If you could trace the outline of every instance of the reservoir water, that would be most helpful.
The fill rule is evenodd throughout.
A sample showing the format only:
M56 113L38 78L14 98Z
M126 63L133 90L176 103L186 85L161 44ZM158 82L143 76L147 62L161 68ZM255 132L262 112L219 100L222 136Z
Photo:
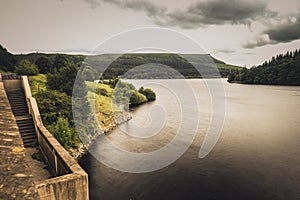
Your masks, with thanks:
M221 199L228 200L236 199L245 200L249 199L292 200L300 199L300 87L229 84L223 79L225 102L225 116L221 134L219 139L212 151L205 157L200 160L198 154L207 131L211 125L211 121L213 105L206 82L215 83L216 79L204 80L186 80L187 84L191 87L197 103L195 110L199 119L189 119L183 131L188 134L196 127L196 135L192 143L182 156L173 163L161 169L147 173L132 173L119 171L103 164L91 154L87 154L80 161L81 166L86 170L89 176L90 199L116 200L121 199L128 200L173 199L177 200L188 199ZM92 144L90 150L95 153L108 142L126 151L139 153L150 152L160 149L172 141L181 125L183 110L190 109L188 104L178 100L180 95L185 96L185 88L180 88L179 80L152 80L152 84L146 85L155 91L157 95L157 100L135 108L131 111L133 119L121 125L106 136L108 140L103 141L101 136ZM113 158L127 161L125 157L119 157L106 146L107 154ZM129 81L138 86L142 81L136 80ZM177 92L171 91L170 84L179 90Z

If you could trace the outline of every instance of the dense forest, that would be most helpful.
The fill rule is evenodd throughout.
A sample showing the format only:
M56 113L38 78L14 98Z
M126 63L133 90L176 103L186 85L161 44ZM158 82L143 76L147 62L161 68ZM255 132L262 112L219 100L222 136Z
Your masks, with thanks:
M232 83L234 82L246 84L256 84L279 85L300 85L300 49L293 51L288 51L287 53L274 56L268 61L265 61L262 65L248 69L246 67L239 71L233 71L229 74L228 78L228 82Z

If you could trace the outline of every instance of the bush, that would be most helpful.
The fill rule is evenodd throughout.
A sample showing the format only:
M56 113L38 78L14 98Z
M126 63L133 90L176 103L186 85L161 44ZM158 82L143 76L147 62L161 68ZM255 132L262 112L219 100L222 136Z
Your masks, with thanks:
M66 118L67 118L71 121L68 122L71 122L72 118L72 101L71 97L62 92L51 90L44 90L46 91L41 91L36 94L36 98L43 122L46 124L44 125L50 125L56 122L60 116Z
M130 106L136 106L143 103L147 102L147 100L146 96L145 96L137 91L136 89L132 94L130 98Z
M53 134L56 139L62 144L64 148L68 150L69 149L73 147L78 147L80 141L77 134L75 133L74 128L71 128L69 124L68 119L61 117L59 117L56 123L50 126L48 126L49 131Z
M145 97L146 95L147 100L150 101L154 101L156 99L156 95L154 91L148 88L144 89L142 86L138 91L140 93L144 95Z
M40 73L45 74L50 73L53 69L52 70L53 65L52 61L47 57L43 56L43 57L38 58L35 63L36 64L38 68Z
M32 63L28 60L21 60L17 65L16 69L16 73L19 75L36 75L40 72L39 71L36 65Z
M110 95L106 89L104 88L97 87L96 89L96 93L103 96L109 97Z
M75 79L77 74L78 69L76 65L72 63L66 63L66 65L64 66L59 66L61 67L60 70L55 73L51 74L47 74L47 86L48 88L53 90L57 90L61 92L64 92L70 96L72 95L73 88Z

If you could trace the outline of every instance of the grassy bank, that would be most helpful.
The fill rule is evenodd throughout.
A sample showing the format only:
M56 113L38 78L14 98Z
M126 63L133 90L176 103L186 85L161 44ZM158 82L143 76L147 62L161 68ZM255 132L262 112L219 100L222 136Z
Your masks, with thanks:
M138 91L132 84L117 80L110 80L104 83L85 82L86 96L86 100L89 104L91 109L95 111L99 126L104 133L108 133L118 125L131 119L131 115L127 112L119 108L117 105L133 105L135 106L146 102L149 100L155 100L155 94L150 88L140 88ZM83 152L82 149L83 146L76 131L73 119L72 106L72 97L64 92L57 90L52 90L47 87L47 76L43 74L40 74L35 76L28 76L33 97L36 98L43 122L46 127L54 136L74 157L78 157L82 153L78 153L78 151ZM98 137L95 134L93 138Z

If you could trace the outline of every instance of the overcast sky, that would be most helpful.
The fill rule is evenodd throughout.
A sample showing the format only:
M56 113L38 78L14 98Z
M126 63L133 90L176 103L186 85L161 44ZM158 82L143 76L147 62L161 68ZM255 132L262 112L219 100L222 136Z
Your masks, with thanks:
M99 44L112 36L124 31L136 28L149 27L161 27L173 29L191 38L201 45L206 52L228 63L246 66L257 65L274 55L298 48L300 48L300 0L267 0L263 1L257 0L25 0L0 0L0 43L11 52L15 53L42 52L52 52L85 53L89 52Z

